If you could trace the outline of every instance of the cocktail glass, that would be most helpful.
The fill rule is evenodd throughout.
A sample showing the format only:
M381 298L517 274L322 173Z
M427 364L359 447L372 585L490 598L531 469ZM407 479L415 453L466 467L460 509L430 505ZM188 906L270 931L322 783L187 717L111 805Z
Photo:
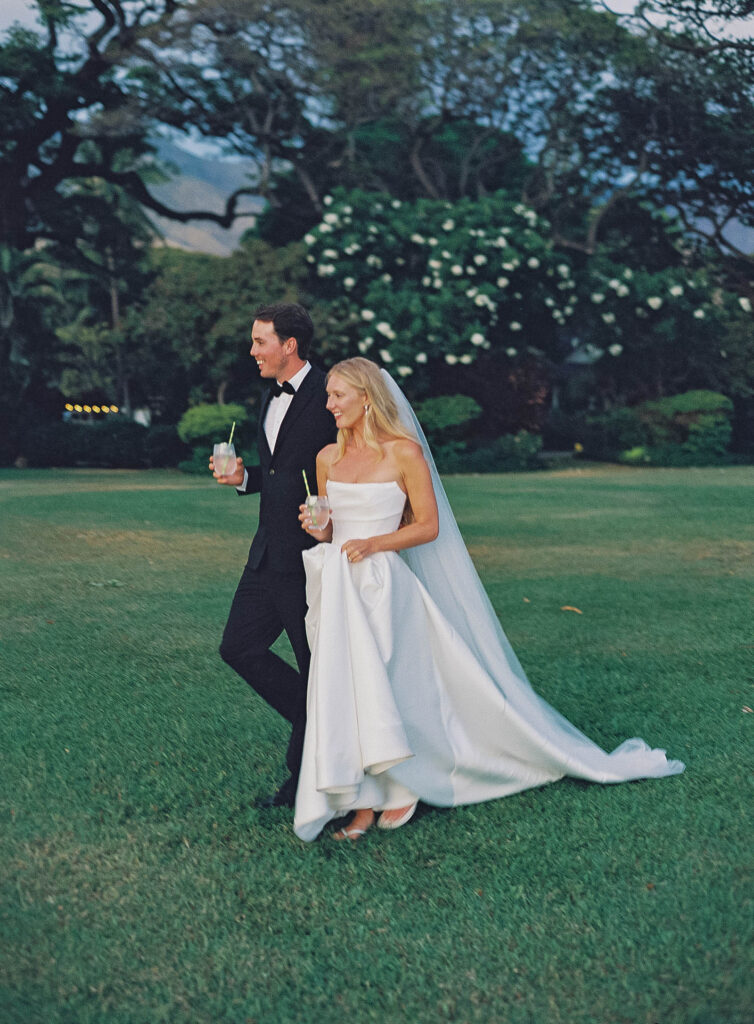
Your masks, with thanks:
M215 470L219 476L226 476L232 474L236 468L236 453L233 443L223 442L214 445L213 452L213 459Z
M306 500L306 504L310 511L312 529L321 530L325 529L329 523L330 515L330 508L327 496L315 495L310 495Z

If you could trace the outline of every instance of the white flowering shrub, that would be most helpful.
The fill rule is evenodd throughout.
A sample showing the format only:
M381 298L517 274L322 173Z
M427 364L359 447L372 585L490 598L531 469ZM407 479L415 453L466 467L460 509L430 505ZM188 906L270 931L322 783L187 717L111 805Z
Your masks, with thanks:
M460 369L483 359L484 368L510 365L511 373L532 360L550 368L568 359L592 365L614 398L685 389L702 379L729 394L734 387L754 392L754 339L751 302L719 287L707 269L687 269L679 257L677 265L656 271L618 263L604 252L574 260L553 248L549 226L530 209L501 192L477 200L404 202L376 193L336 191L327 201L323 220L304 237L316 297L327 307L330 322L322 351L328 360L358 353L369 355L411 386L411 377L432 359Z
M557 326L566 323L574 308L571 266L553 251L547 237L547 228L532 210L500 193L478 200L405 202L366 192L340 192L332 197L322 222L305 237L317 298L329 301L341 329L342 354L362 353L390 367L390 371L406 378L430 358L443 358L448 365L469 365L483 352L493 348L511 359L526 353L531 344L535 355L553 351L557 343Z

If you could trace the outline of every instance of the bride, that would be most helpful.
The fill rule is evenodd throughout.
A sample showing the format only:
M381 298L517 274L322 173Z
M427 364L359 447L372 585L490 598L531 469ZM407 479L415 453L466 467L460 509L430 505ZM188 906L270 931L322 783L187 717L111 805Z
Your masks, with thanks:
M301 526L323 543L304 552L307 586L307 631L311 653L303 760L295 807L294 830L301 839L313 841L330 819L356 811L348 826L335 833L335 839L356 841L373 825L395 829L410 820L419 799L439 807L490 800L570 776L606 783L678 774L685 766L634 737L607 754L534 693L498 621L464 545L420 427L406 399L387 373L364 357L335 364L328 376L328 407L338 425L338 442L323 449L317 459L317 490L328 497L333 515L325 530L314 529L307 506L301 506Z

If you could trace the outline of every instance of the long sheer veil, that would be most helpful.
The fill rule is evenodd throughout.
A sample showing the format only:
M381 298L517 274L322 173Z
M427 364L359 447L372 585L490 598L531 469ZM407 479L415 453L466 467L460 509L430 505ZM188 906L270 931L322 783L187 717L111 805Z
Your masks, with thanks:
M500 623L462 538L425 435L410 403L392 377L383 369L382 374L398 409L402 423L421 445L430 470L439 512L439 531L436 541L401 551L401 556L424 586L449 623L476 657L510 705L563 764L568 774L601 781L621 781L626 778L675 774L685 770L682 762L665 760L664 751L651 748L640 738L628 739L609 755L573 725L534 691Z

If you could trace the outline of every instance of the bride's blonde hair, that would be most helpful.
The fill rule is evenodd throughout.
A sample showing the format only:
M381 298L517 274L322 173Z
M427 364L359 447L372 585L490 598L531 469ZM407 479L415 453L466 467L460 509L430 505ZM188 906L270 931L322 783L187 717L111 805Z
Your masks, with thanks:
M402 438L415 440L401 422L396 404L385 383L380 368L372 361L362 357L355 357L337 363L329 370L327 380L336 375L348 384L364 392L364 403L368 410L365 416L364 437L366 444L381 456L384 454L378 439ZM338 462L343 456L352 432L349 428L340 428L337 437L338 453L334 463Z

